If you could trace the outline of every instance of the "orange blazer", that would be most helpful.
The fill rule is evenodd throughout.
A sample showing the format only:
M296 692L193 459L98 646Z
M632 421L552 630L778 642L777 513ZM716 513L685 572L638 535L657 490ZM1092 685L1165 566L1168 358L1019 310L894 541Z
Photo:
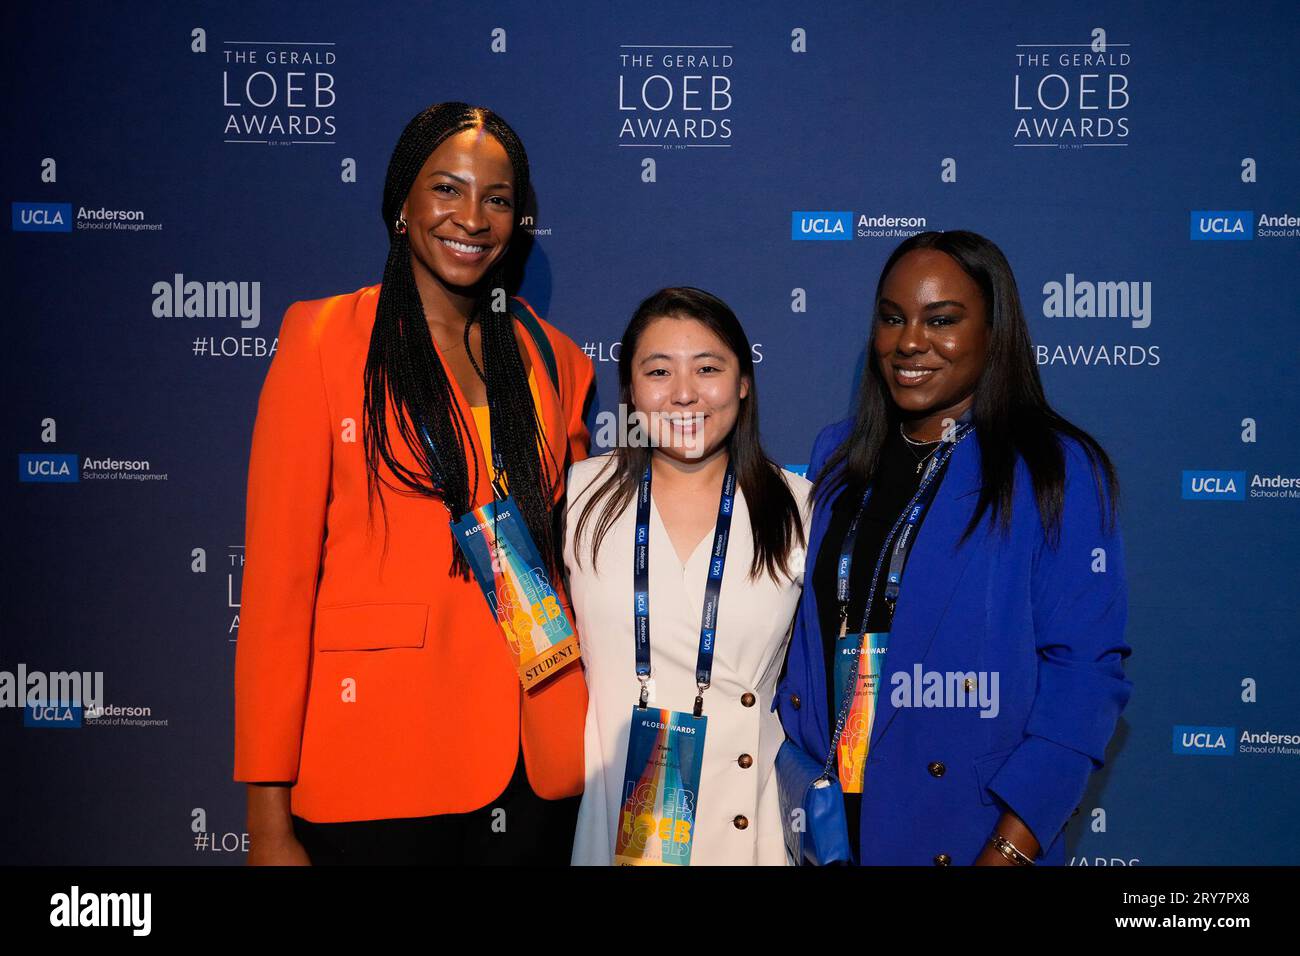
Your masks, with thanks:
M503 636L476 583L448 576L453 544L446 508L436 499L384 489L388 526L387 553L379 501L368 516L362 416L363 373L380 291L378 284L344 295L295 303L287 310L259 400L250 453L240 625L236 654L234 780L291 783L291 812L317 822L424 816L477 809L501 793L512 775L522 741L528 779L539 796L553 799L579 794L583 786L583 732L587 695L581 668L570 668L533 691L523 692ZM567 465L588 455L584 408L595 377L592 363L570 339L539 318L557 357L558 395L529 334L518 332L540 392L540 416L558 471L554 500L561 500ZM476 503L491 500L490 473L475 429L469 452L479 457ZM388 408L388 430L403 465L418 467ZM467 421L473 416L453 378L455 396Z

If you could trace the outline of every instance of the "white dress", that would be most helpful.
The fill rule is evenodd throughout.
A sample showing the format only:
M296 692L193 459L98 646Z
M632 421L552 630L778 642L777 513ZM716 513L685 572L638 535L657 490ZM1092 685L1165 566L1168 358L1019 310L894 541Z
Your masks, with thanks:
M775 756L785 736L772 704L803 582L804 549L796 544L788 562L792 577L777 583L763 570L754 580L747 577L753 554L752 530L743 494L737 489L721 593L711 687L705 691L703 712L708 719L691 865L787 865L775 775ZM611 865L632 710L639 694L633 637L633 549L635 498L604 537L596 570L590 559L591 521L584 532L582 565L574 559L576 524L591 493L612 471L611 454L576 462L569 474L565 556L589 696L585 727L585 788L579 811L572 858L573 865ZM695 674L708 562L713 540L711 528L683 567L652 499L650 526L649 589L653 693L650 704L690 712L696 695ZM783 469L782 474L796 499L807 534L810 482Z

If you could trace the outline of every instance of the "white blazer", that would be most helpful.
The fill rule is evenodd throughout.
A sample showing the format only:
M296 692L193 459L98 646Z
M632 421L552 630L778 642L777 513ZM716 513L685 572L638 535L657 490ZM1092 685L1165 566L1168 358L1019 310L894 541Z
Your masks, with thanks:
M778 717L771 708L803 582L804 549L795 545L788 562L792 577L777 584L765 571L751 581L747 575L754 556L751 525L743 493L738 488L720 597L712 685L705 691L703 711L708 721L691 865L783 865L787 863L775 778L775 756L785 736ZM631 501L602 541L598 568L593 568L590 553L591 521L580 544L574 542L576 525L591 492L612 472L612 453L574 463L569 474L565 557L589 696L585 727L585 789L579 812L572 859L574 865L611 865L632 712L639 696L633 635L633 545L636 500ZM690 712L696 695L695 670L712 532L707 533L683 567L652 499L650 528L649 585L653 695L650 704ZM810 482L783 469L782 474L796 499L807 535ZM574 560L580 546L583 561Z

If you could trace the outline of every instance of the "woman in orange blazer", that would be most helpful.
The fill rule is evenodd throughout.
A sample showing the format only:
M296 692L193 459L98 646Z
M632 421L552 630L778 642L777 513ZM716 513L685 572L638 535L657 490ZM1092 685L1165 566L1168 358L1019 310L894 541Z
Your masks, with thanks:
M449 520L493 499L492 479L497 477L517 504L547 568L559 567L553 520L568 464L588 455L584 413L594 378L591 362L571 340L503 293L515 229L530 187L526 153L512 129L490 110L446 102L422 111L405 129L389 164L382 209L391 247L382 284L289 307L259 400L250 456L241 623L236 655L234 780L248 782L250 863L401 862L568 862L583 776L582 737L587 695L577 664L525 692L504 635L452 538ZM550 574L564 605L559 573Z

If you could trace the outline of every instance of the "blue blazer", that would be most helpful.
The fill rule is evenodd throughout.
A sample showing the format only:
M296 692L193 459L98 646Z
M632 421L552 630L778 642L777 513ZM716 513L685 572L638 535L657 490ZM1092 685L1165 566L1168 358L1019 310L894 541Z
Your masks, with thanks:
M1002 812L1008 807L1024 821L1043 847L1040 863L1065 863L1063 830L1081 800L1089 775L1103 763L1105 749L1132 689L1121 663L1131 652L1124 640L1127 592L1119 530L1104 528L1099 489L1082 446L1065 437L1066 483L1060 539L1054 547L1046 538L1023 460L1017 463L1010 533L998 531L987 517L964 543L957 543L975 508L981 483L978 438L973 434L954 449L946 473L909 556L882 672L883 678L869 749L861 816L861 863L866 865L973 864ZM806 561L804 594L796 616L786 671L774 703L788 736L819 760L827 755L834 715L828 713L826 669L813 571L830 518L829 501L815 506ZM996 706L957 706L964 694L941 706L931 671L940 674L945 686L960 685L971 674L989 690L997 686ZM817 476L830 455L852 432L847 419L821 431L810 456L809 478Z

